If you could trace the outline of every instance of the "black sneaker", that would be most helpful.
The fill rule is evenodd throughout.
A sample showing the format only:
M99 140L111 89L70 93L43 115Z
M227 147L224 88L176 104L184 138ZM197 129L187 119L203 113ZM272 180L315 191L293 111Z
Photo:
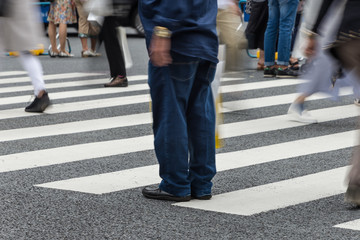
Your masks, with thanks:
M24 109L26 110L24 111L29 112L35 112L42 113L50 104L50 100L46 91L42 96L41 98L35 97L34 101Z
M276 68L274 67L265 67L264 70L264 77L275 77L276 75Z
M297 77L299 75L298 71L293 70L289 68L284 69L282 68L277 68L276 71L276 76L280 78Z

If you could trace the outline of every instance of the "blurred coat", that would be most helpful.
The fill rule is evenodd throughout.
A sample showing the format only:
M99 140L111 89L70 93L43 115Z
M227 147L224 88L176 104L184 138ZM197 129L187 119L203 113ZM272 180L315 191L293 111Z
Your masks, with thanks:
M7 12L8 13L6 17L0 17L0 50L11 51L25 51L33 49L37 49L39 44L41 43L41 39L44 35L42 29L39 6L32 4L35 2L32 0L10 0L8 5Z

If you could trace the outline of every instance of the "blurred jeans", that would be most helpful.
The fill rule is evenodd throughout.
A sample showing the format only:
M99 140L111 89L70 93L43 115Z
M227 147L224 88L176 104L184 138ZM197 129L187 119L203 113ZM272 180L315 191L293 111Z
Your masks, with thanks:
M269 17L265 34L265 41L264 45L265 55L265 66L271 66L275 64L275 60L276 44L277 43L278 58L277 65L288 65L290 56L291 40L292 31L294 26L297 8L299 0L269 0Z
M186 56L172 52L171 54L173 61L169 66L163 67L155 67L149 61L149 83L152 102L154 141L155 151L160 167L160 176L162 180L159 187L162 190L177 196L187 196L191 194L197 196L202 196L211 194L212 180L216 172L215 161L215 110L211 87L211 83L214 78L216 67L215 63L195 57Z

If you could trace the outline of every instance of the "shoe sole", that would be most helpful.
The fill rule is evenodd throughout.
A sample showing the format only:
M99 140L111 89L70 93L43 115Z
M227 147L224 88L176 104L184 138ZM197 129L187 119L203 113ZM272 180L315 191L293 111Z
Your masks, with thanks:
M212 197L212 195L205 195L203 196L198 197L194 196L191 196L192 199L203 200L210 200Z
M265 73L263 77L266 78L273 78L277 76L275 75L271 75L269 74L265 75Z
M299 76L285 75L276 75L276 77L281 78L295 78Z
M170 196L165 196L151 195L144 193L143 194L146 198L160 200L171 201L182 202L186 202L191 200L191 196L182 197Z
M104 84L104 87L127 87L128 85L128 83L124 84L120 84L112 85L108 85Z

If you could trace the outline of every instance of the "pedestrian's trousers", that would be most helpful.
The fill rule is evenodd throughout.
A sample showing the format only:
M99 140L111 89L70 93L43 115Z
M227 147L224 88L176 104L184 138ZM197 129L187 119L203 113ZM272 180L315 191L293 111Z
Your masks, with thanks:
M187 196L191 194L197 197L211 194L212 180L216 172L215 161L215 109L212 95L211 86L215 73L216 68L216 64L199 58L186 56L171 52L173 63L165 67L155 67L149 61L149 83L152 102L153 120L154 142L155 151L160 167L160 176L162 180L159 186L161 190L168 192L177 196Z

